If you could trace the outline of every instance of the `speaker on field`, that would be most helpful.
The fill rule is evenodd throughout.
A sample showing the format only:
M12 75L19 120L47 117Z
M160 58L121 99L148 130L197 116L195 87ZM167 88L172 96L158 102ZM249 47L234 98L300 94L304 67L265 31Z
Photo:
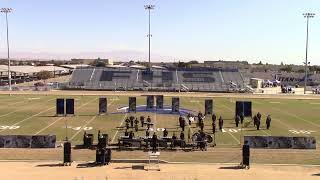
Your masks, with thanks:
M129 112L136 112L136 97L129 97Z
M177 97L173 97L172 100L172 113L179 113L179 107L180 103L179 102L179 98Z
M65 110L64 105L64 99L60 98L56 99L56 115L64 115L65 113L64 108Z
M99 114L103 114L107 113L107 98L103 97L101 98L99 98Z
M147 96L147 104L146 109L148 110L152 110L154 106L154 96Z
M74 99L66 99L66 114L69 115L74 115Z
M212 114L213 112L213 100L212 99L208 99L206 100L205 101L205 114L207 115L208 114Z
M238 114L239 116L243 113L245 117L252 117L252 102L250 101L236 101L236 107L235 111L236 111L235 115L237 116Z
M65 142L64 145L64 157L63 164L70 164L71 162L71 143L69 142Z
M244 145L243 144L242 153L243 162L242 160L243 165L247 166L248 168L250 164L250 146L246 144Z
M106 148L106 147L108 144L108 134L102 134L102 136L98 137L98 142L97 147L100 148Z
M156 108L159 109L163 109L163 107L164 101L162 100L164 100L163 95L160 95L156 96Z

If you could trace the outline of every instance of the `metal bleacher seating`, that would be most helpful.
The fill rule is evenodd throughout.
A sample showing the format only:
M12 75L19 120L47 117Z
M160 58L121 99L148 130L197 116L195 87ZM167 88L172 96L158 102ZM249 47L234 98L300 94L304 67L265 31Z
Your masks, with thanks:
M76 88L98 90L147 90L172 91L192 91L215 92L224 92L228 90L228 83L231 81L240 86L244 86L243 75L237 70L206 69L184 69L172 70L168 69L162 70L157 69L145 70L126 67L124 68L87 68L75 69L67 88L78 89Z

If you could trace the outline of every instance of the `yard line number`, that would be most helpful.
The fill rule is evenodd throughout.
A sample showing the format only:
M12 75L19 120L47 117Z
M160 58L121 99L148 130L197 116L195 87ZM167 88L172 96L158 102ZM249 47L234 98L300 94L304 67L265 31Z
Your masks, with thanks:
M0 130L2 130L7 129L12 130L20 128L20 126L11 126L2 125L0 126Z
M84 127L80 126L76 127L68 126L68 128L76 131L83 130L88 131L93 129L93 127Z
M310 134L316 131L308 130L290 130L288 131L294 134Z

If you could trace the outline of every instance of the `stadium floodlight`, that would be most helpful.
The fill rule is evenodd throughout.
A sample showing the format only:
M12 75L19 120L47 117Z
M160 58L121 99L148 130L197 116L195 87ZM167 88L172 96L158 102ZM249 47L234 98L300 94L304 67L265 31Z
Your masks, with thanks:
M151 67L150 54L151 40L151 36L152 36L150 32L151 30L150 19L150 15L151 9L152 11L155 7L155 5L146 5L144 6L147 11L148 9L149 17L149 31L148 35L149 41L149 54L148 58L149 62L149 70Z
M304 18L308 19L307 20L307 25L306 40L306 51L305 64L304 62L305 67L305 71L304 86L304 94L306 94L307 80L308 68L308 64L310 64L310 62L308 62L308 47L309 31L309 19L314 17L315 15L315 13L303 13Z
M10 63L10 58L9 43L9 35L8 20L8 16L7 14L11 12L12 12L13 9L11 8L1 8L0 11L1 13L5 13L6 18L6 22L7 36L7 51L8 67L8 79L9 91L13 90L12 89L11 84L11 78Z

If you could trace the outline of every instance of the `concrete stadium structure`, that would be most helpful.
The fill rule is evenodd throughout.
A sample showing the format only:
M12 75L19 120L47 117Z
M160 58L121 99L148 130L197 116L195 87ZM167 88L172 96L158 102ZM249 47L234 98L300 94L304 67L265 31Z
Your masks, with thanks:
M245 87L246 79L238 69L228 69L206 68L195 68L187 69L189 68L171 69L156 69L154 68L150 70L146 69L141 69L126 67L119 67L115 68L81 68L75 69L68 85L69 89L103 90L144 90L167 91L192 91L215 92L227 92L231 87L236 88L241 88Z

